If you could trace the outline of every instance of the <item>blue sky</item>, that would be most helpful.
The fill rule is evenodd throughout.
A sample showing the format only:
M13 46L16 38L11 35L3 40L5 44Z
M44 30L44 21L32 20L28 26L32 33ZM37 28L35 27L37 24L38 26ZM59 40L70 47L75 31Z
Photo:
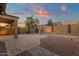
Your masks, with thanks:
M70 20L79 20L79 4L75 3L74 4L72 3L68 4L58 3L40 3L42 4L38 3L34 4L35 3L29 4L31 3L8 3L7 6L7 11L5 11L9 14L14 15L21 17L19 19L20 21L24 21L27 19L25 18L32 15L37 18L38 18L41 24L47 23L46 22L50 19L52 19L54 21Z

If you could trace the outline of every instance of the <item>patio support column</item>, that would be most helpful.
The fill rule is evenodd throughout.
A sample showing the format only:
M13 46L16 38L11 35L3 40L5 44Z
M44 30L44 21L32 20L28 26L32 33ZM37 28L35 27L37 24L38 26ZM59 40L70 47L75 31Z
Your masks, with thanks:
M15 20L14 25L14 39L18 39L18 22L19 21Z

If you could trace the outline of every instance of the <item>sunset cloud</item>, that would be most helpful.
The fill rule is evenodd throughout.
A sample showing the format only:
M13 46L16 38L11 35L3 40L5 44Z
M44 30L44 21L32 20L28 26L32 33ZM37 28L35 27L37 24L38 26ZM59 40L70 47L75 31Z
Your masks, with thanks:
M36 13L39 17L40 16L48 17L49 15L48 11L42 10L44 9L40 9L36 11Z
M42 5L38 4L31 4L32 8L32 9L36 15L44 17L53 16L58 14L55 13L50 12L52 13L49 12L49 11L42 7Z
M33 10L36 15L45 17L49 16L48 13L49 12L45 10L41 5L37 4L31 4Z

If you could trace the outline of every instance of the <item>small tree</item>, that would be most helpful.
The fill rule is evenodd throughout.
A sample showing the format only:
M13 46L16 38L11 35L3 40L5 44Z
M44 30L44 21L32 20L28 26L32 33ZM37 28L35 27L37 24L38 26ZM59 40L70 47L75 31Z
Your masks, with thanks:
M49 20L48 21L47 25L50 26L51 26L51 30L53 31L54 25L53 21L51 19Z
M38 29L39 21L36 17L36 19L33 19L32 15L31 17L27 17L27 20L25 21L25 25L28 29L30 34L30 29L32 28L36 28L36 32L38 32Z
M47 24L48 26L53 25L53 23L51 19L47 21L49 22Z
M33 26L33 24L34 22L32 17L27 17L27 20L25 21L25 25L28 29L30 34L30 30Z
M35 21L35 25L36 31L38 34L38 29L39 23L40 23L38 19L36 17Z

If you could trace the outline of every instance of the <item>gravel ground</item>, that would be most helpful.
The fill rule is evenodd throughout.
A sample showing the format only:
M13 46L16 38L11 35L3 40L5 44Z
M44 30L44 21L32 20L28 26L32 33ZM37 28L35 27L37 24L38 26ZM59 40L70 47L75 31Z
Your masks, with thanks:
M22 55L24 56L33 55L33 52L38 51L36 52L38 56L39 55L42 54L43 55L47 55L48 52L45 54L41 52L41 49L45 51L48 50L50 53L50 51L56 53L56 54L62 56L60 55L65 56L70 56L74 55L72 56L76 55L77 56L78 55L79 57L79 37L65 36L58 35L60 36L56 35L49 34L51 35L45 34L40 34L42 35L38 34L23 34L18 36L20 37L17 39L16 39L18 43L17 47L17 49L19 44L19 46L23 52L18 54L17 55L17 56ZM3 36L1 37L0 38L1 42L3 40L10 40L8 39L13 40L13 36L4 36L6 37ZM43 48L41 48L37 47L39 46Z
M52 36L48 37L40 39L40 46L41 46L49 50L50 51L55 53L61 56L79 56L79 38L75 38L67 37L63 36L65 37L61 36Z

